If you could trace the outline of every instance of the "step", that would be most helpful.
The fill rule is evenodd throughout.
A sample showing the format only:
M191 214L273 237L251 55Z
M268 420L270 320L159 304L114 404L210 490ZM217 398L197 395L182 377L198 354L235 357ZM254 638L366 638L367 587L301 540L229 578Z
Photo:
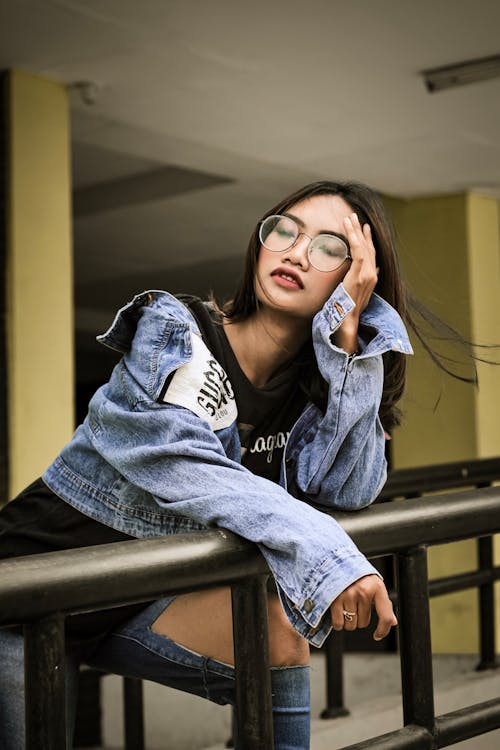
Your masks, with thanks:
M311 750L334 750L370 737L400 728L402 724L399 659L395 654L348 654L345 658L345 699L351 715L339 719L325 720L313 718ZM223 750L226 740L230 736L231 712L228 707L221 707L199 698L148 682L144 683L146 742L146 750ZM445 713L474 703L498 697L500 693L500 671L475 672L477 657L472 655L444 655L433 658L436 714ZM123 748L121 680L113 675L103 678L103 737L105 750L116 750ZM325 683L325 661L321 653L312 657L312 716L317 718L324 707ZM497 750L500 746L500 730L454 745L465 750Z

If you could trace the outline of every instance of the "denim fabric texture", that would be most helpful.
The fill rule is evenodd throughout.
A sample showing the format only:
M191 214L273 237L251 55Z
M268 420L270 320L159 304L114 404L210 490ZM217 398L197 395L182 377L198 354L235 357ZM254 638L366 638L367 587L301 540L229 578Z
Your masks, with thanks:
M154 631L151 625L176 597L165 597L152 604L106 638L88 660L90 666L116 674L149 680L205 698L219 704L235 705L235 672L232 666L199 654ZM271 667L271 681L273 712L273 724L276 750L308 750L310 741L310 666ZM238 750L238 727L234 726L235 749Z
M314 645L321 645L332 627L324 616L332 601L348 586L364 575L377 573L336 521L309 505L307 499L331 508L352 511L368 505L377 495L386 479L385 436L378 417L383 381L382 354L390 350L412 353L405 327L394 309L374 294L360 320L373 334L356 356L349 356L332 342L332 335L355 305L341 284L313 320L312 335L318 365L330 388L326 413L309 403L292 429L285 448L281 486L249 472L241 463L232 389L223 372L202 341L198 326L189 309L169 293L153 290L140 294L118 312L112 326L98 340L123 354L110 379L92 398L86 420L43 476L45 483L60 497L90 517L135 537L152 537L216 526L226 528L258 544L273 574L286 615L297 631Z
M96 647L89 642L84 649L78 642L68 640L66 660L67 732L67 747L71 748L75 717L79 663L85 663L97 669L115 674L149 680L205 698L222 705L235 703L235 672L232 666L198 654L153 631L150 627L175 597L165 597L152 604L105 639ZM310 738L310 668L306 666L271 667L271 681L273 708L273 722L276 750L308 750ZM2 668L0 672L0 750L23 750L25 746L24 683L24 651L22 634L0 629L0 651L2 655ZM233 727L236 750L238 750L238 726Z
M7 629L0 629L0 650L1 658L0 681L0 750L24 750L25 744L24 659L24 641L22 633ZM72 735L75 722L77 697L79 664L89 644L84 647L77 643L67 644L65 667L66 689L67 747L72 748Z

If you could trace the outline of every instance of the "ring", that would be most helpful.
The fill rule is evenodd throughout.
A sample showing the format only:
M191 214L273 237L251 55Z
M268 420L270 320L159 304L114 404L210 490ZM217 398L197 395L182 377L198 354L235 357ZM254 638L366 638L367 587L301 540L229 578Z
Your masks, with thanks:
M354 619L353 618L357 616L357 614L356 612L352 612L345 610L343 610L343 614L344 618L346 621L350 622Z

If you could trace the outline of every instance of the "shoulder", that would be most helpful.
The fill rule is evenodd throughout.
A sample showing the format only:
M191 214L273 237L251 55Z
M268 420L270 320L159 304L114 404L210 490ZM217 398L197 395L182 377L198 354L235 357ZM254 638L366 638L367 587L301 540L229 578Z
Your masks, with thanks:
M165 291L152 289L136 295L127 303L118 310L109 328L103 333L96 337L98 342L121 353L125 353L130 350L133 341L141 324L151 329L163 328L166 323L179 324L187 328L193 328L194 332L199 334L196 320L188 305L184 301Z

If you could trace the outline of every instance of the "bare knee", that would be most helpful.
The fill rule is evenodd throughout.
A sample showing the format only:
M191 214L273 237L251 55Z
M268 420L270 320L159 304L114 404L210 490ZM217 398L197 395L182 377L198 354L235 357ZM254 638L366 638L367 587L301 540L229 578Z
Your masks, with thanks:
M309 650L307 643L303 644L291 644L281 643L273 648L270 643L270 656L269 658L270 666L274 667L295 666L305 666L309 664L310 658Z
M287 619L279 602L277 599L270 599L268 604L269 646L269 656L270 666L276 667L287 666L299 666L308 665L310 661L309 645L306 640L295 631Z

